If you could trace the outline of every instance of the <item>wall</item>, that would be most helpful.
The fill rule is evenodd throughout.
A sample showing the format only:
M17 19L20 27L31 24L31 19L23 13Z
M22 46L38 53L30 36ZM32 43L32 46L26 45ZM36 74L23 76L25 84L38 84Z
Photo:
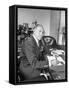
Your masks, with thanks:
M56 42L58 38L57 34L58 36L58 32L60 20L60 11L52 10L51 9L51 13L50 16L51 14L50 19L50 36L53 36L56 40Z
M61 45L63 44L64 46L65 42L65 38L62 33L63 33L63 27L65 27L65 11L61 11L61 15L60 24L59 37L58 43ZM64 38L64 42L63 40Z
M61 28L64 27L65 27L65 11L61 11Z
M38 23L43 25L45 31L45 35L49 35L50 31L50 10L46 10L34 9L27 9L23 8L25 9L21 8L18 8L18 25L24 23L29 23L29 25L30 27L33 21L37 20Z
M58 43L58 37L59 39L58 32L58 31L60 28L61 27L65 25L65 23L64 18L65 20L64 16L65 18L64 14L65 16L64 12L56 10L47 10L33 9L29 9L25 8L27 9L23 8L18 8L18 25L21 24L25 23L29 23L30 28L31 26L33 21L37 20L38 23L43 25L45 31L45 35L49 35L54 37Z

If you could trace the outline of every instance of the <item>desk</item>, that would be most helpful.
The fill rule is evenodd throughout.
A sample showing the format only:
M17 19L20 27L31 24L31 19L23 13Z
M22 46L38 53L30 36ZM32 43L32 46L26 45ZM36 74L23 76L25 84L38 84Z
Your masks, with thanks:
M58 66L50 67L52 75L54 79L61 79L59 80L65 79L65 65L60 65L62 66Z
M60 63L55 66L50 66L50 70L55 81L56 80L61 80L65 79L65 64L62 64ZM63 54L60 55L59 53L59 57L61 57L65 62L65 55ZM49 58L48 59L50 62ZM49 57L51 57L50 55Z

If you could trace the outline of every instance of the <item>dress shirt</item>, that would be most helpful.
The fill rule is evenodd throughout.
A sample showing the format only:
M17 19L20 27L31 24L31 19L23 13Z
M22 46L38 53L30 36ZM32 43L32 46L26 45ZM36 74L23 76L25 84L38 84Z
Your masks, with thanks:
M39 46L39 41L35 36L34 34L33 36L34 38L38 46Z

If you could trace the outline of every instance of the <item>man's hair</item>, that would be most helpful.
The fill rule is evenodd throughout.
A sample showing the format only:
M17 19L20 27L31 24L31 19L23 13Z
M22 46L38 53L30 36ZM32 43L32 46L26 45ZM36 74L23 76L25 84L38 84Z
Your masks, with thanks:
M33 27L33 33L34 31L34 30L38 28L39 27L43 28L44 27L40 24L37 24L37 25Z

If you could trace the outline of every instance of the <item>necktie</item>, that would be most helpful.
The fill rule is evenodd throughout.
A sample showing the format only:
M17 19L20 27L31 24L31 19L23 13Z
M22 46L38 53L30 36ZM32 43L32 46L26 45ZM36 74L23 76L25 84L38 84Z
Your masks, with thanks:
M40 48L41 45L41 41L39 39L38 44Z

